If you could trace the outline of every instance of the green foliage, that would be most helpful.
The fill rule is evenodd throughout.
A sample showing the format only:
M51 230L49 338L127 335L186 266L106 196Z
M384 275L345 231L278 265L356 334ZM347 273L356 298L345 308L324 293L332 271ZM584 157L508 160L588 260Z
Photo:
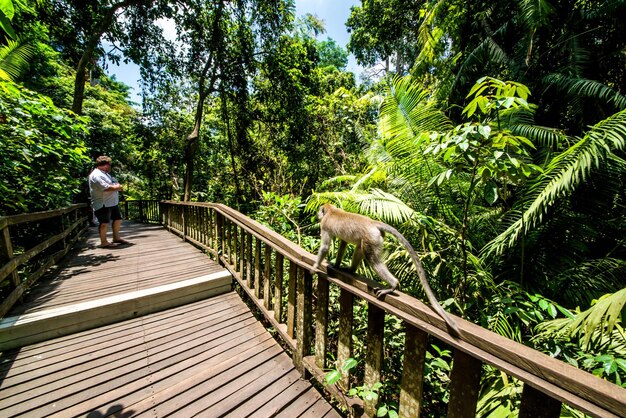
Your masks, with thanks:
M568 313L566 317L541 324L538 328L544 335L555 336L566 336L579 341L583 348L598 350L611 343L611 338L615 329L617 329L617 334L625 337L622 328L626 314L626 288L617 292L605 295L593 303L592 307L575 315Z
M256 220L268 226L273 230L279 233L307 250L312 250L318 239L303 234L300 220L302 207L300 198L287 195L278 195L272 192L268 192L262 191L263 201L253 216Z
M527 138L513 134L503 126L503 119L511 117L510 113L520 109L528 108L527 98L529 93L527 88L519 83L502 81L486 77L477 81L468 96L475 96L462 112L469 117L479 113L481 121L477 123L465 123L438 137L434 135L429 136L430 142L424 152L432 152L447 170L432 178L429 184L441 185L445 181L449 181L452 176L470 175L470 186L467 199L467 205L472 205L474 188L479 188L486 202L492 206L501 197L507 199L506 191L513 185L517 185L541 171L539 167L529 162L530 152L535 147ZM465 207L465 213L472 208Z
M365 401L372 402L378 402L380 392L383 387L382 382L376 382L370 387L362 385L351 388L346 395L353 397L356 396ZM347 358L338 369L333 369L325 375L324 380L326 385L330 385L337 384L343 376L347 375L353 369L359 364L354 358ZM398 414L395 407L384 403L377 407L376 414L377 417L382 417L397 418Z
M481 393L480 391L476 415L478 417L503 418L512 418L517 416L518 410L523 388L522 382L508 376L504 373L489 366L484 368L483 375L481 381Z
M534 342L548 350L555 356L560 357L574 366L582 368L600 377L626 387L626 335L623 326L626 315L626 288L612 294L605 295L593 303L591 307L585 311L572 313L568 312L565 318L560 318L545 322L537 326L538 333L534 338Z
M5 215L62 207L71 203L84 183L85 165L88 161L85 140L88 132L86 119L77 117L69 112L56 107L49 98L28 90L10 82L0 82L0 135L3 139L0 143L0 193L3 197L0 207L0 214Z
M405 74L406 68L414 63L417 52L417 41L414 36L419 26L424 2L412 0L376 0L364 2L351 8L351 14L346 25L351 34L348 50L354 54L359 64L372 66L381 61L393 59L395 64L395 70L398 75Z
M319 64L321 67L332 66L339 70L345 70L348 63L348 52L337 44L333 39L328 39L317 43L317 47L319 55Z

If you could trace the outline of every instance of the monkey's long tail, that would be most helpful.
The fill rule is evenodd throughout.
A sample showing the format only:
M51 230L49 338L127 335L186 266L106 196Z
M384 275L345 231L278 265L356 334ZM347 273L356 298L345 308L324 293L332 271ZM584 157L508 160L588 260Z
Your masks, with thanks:
M425 291L429 302L432 307L446 323L450 332L456 337L460 337L460 331L456 323L443 308L438 301L429 285L425 271L419 258L412 246L401 233L391 226L381 222L379 225L380 230L391 234L407 249L416 267L420 281Z

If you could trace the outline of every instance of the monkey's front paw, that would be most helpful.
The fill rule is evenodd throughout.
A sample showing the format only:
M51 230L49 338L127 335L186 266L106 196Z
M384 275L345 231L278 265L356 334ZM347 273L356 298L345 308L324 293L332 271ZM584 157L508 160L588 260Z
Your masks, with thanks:
M391 288L380 289L382 288L375 288L376 297L379 299L383 298L384 296L393 292L395 290Z

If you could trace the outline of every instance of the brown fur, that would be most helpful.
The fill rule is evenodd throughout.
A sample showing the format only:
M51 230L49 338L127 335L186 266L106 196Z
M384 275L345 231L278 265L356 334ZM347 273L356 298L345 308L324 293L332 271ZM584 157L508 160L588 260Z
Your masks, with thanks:
M459 329L454 321L440 305L428 283L425 272L419 258L410 243L394 228L382 222L376 221L360 214L350 213L329 204L323 204L318 213L321 231L321 243L316 262L313 266L313 270L317 270L327 255L334 237L339 238L340 244L335 265L339 269L348 242L356 246L350 269L353 273L364 258L371 267L390 287L385 289L376 289L376 296L380 298L396 289L399 283L387 268L382 259L384 234L389 233L395 236L398 240L408 251L416 267L420 281L425 291L432 308L442 317L454 335L460 335Z

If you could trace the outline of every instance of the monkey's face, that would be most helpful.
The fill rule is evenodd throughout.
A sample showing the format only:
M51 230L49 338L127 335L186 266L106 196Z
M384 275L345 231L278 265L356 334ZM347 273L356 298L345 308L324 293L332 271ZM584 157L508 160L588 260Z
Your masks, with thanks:
M325 213L325 210L324 205L319 208L318 215L317 215L319 220L321 220L323 217Z
M328 203L326 203L319 208L318 215L318 219L320 220L330 211L334 208L334 206Z

